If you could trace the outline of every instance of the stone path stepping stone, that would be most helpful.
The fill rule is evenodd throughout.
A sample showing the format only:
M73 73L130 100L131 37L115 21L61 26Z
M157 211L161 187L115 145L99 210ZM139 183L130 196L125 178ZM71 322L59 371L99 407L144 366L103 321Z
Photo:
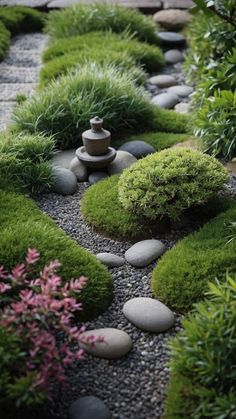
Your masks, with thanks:
M170 9L168 10L163 10L158 12L154 14L153 19L156 23L160 25L164 28L171 31L177 31L182 29L188 24L191 19L191 17L189 13L185 11L177 9Z
M110 175L122 173L124 169L128 168L129 167L138 160L131 154L126 151L120 151L118 150L115 158L112 163L108 166L107 170Z
M81 162L79 160L77 157L74 157L71 161L69 165L69 169L74 173L76 177L79 182L83 182L87 180L88 178L88 170L86 166ZM69 158L69 155L68 156Z
M86 396L80 398L72 403L68 411L68 418L71 419L111 419L111 414L109 410L102 400L97 397L93 396Z
M172 86L168 88L168 92L172 94L174 94L178 96L183 98L189 96L192 92L193 94L194 89L190 86L184 85L175 85L177 86Z
M137 297L139 298L134 298L126 302L123 307L123 313L127 319L137 327L143 330L156 333L166 331L174 325L174 316L171 310L165 305L159 301L151 298L143 297Z
M125 258L129 264L130 263L132 266L139 267L144 267L148 265L154 261L159 257L162 255L165 250L165 246L161 241L153 239L149 239L147 240L143 240L139 242L138 242L129 248L125 253Z
M154 76L149 79L149 83L150 83L159 87L162 88L170 87L171 86L176 85L176 80L173 76L169 75L162 74L164 75L160 75Z
M96 342L94 346L92 346L86 343L80 343L80 347L89 353L97 357L108 359L114 359L119 358L127 354L131 350L132 346L132 341L129 335L124 331L113 328L100 328L102 329L89 330L81 334L81 339L86 339L92 335L96 338L101 337L105 338L103 342Z
M88 180L91 185L96 183L108 177L109 177L108 173L103 171L98 171L96 172L92 172L94 173L90 174Z
M175 109L176 112L184 114L188 113L190 109L190 103L182 102L181 102L177 104L174 109Z
M64 168L54 167L53 173L54 177L54 184L52 188L53 191L59 194L64 195L71 195L76 192L77 188L77 180L75 174L73 173L69 170Z
M97 259L101 262L108 267L112 268L121 266L125 263L125 259L121 257L111 253L105 252L101 253L98 253L96 256Z
M69 149L71 150L67 150L58 152L53 156L52 161L53 165L64 168L69 169L70 165L72 161L75 157L75 149Z
M162 45L167 47L184 46L186 42L186 38L182 35L178 33L174 32L157 32L157 35Z
M138 140L133 140L135 141L130 141L122 145L119 149L119 150L126 151L133 155L135 158L139 159L144 157L155 152L156 150L149 144L144 141Z
M175 94L171 93L167 92L169 93L162 93L157 95L152 98L152 102L153 104L162 108L171 109L173 109L175 105L179 102L179 97Z
M173 65L183 61L184 57L182 52L180 50L176 49L172 49L167 51L164 53L164 56L166 64L171 64Z

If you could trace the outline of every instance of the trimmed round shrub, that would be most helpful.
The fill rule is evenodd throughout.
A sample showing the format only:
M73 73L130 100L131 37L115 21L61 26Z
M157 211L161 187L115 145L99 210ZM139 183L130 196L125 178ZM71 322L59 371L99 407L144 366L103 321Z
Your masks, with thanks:
M7 52L10 44L10 33L3 23L0 20L0 61L2 61L6 55Z
M53 134L57 145L61 150L69 147L78 146L82 132L88 128L89 120L96 115L104 117L104 126L121 137L126 132L142 130L154 127L154 123L156 108L151 104L148 95L142 87L136 87L131 76L127 73L123 74L115 67L110 65L105 68L92 63L83 66L78 72L61 77L38 94L26 101L14 111L15 128L20 131L25 130L31 133L39 132L49 135Z
M222 282L225 278L225 272L228 271L230 275L236 273L236 241L232 239L229 243L227 225L235 221L236 217L236 204L234 201L228 210L220 214L208 223L203 226L200 231L190 235L179 242L161 258L153 272L152 279L152 288L154 296L164 302L169 306L178 311L184 312L192 308L193 304L202 299L207 287L207 282L216 278Z
M87 5L79 4L73 7L66 8L62 11L54 11L49 14L46 29L53 39L68 37L79 35L93 31L109 31L120 33L125 32L134 36L140 40L152 43L158 43L157 34L156 36L157 27L150 17L145 16L137 11L116 5L106 4L93 4L95 3Z
M43 27L45 22L44 14L34 9L22 6L16 6L12 7L0 7L0 22L3 22L7 29L14 35L21 32L27 33L26 32L40 31Z
M226 283L222 284L211 283L207 301L196 305L194 313L183 321L184 330L171 341L171 347L170 380L166 404L165 418L192 418L196 419L209 418L234 419L236 410L236 396L235 392L236 374L235 366L236 362L236 353L235 349L236 335L236 280L228 277Z
M203 204L213 197L216 192L223 187L224 183L228 180L227 170L215 159L200 152L185 148L180 149L176 148L162 151L148 156L134 164L123 172L120 178L118 187L119 193L119 200L124 209L152 220L166 216L171 219L178 219L181 214L187 209L191 207Z

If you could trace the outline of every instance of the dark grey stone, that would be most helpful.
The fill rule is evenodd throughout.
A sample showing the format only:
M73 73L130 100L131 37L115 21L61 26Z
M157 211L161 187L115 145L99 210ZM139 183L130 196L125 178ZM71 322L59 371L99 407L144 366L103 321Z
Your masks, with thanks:
M164 245L161 241L153 239L146 239L148 240L143 240L136 243L128 249L125 253L125 258L129 264L130 263L132 266L139 267L144 267L148 265L162 255L165 249Z
M175 85L177 86L172 86L168 88L168 92L172 94L176 95L182 98L189 96L194 90L191 86L183 85Z
M69 407L68 415L69 419L111 419L111 413L102 400L97 397L93 396L86 396L80 398L71 404L70 409Z
M153 104L158 106L162 108L171 109L179 102L179 97L176 95L172 93L163 93L153 97L152 102Z
M96 183L108 177L109 176L107 172L101 171L96 171L98 172L94 172L89 175L88 180L91 185Z
M124 258L121 257L111 253L105 252L101 252L103 253L98 253L96 256L99 261L108 267L114 268L112 267L118 267L122 266L125 262Z
M177 63L182 62L184 58L183 55L183 54L180 50L176 49L172 49L165 52L164 56L166 64L173 64L173 65Z
M135 141L130 141L122 145L119 149L119 150L128 152L138 159L139 159L155 152L156 150L149 144L144 141L140 140L133 140Z
M59 194L64 195L70 195L76 192L77 186L77 180L75 175L69 170L64 168L54 167L53 170L54 180L53 191Z
M174 46L184 46L186 42L186 38L182 35L178 33L174 32L169 32L165 31L167 32L157 32L157 35L162 45L167 47Z
M116 156L116 157L112 163L108 166L107 170L110 175L122 173L124 169L128 168L129 167L138 160L131 154L126 151L118 150Z

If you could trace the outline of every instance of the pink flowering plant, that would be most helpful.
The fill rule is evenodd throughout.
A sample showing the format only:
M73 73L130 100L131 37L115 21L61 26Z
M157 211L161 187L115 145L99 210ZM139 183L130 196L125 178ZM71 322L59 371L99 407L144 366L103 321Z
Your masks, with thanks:
M79 348L78 342L83 341L81 334L86 330L83 325L79 327L73 325L74 312L82 309L81 303L77 303L76 295L86 285L86 278L72 279L65 284L57 273L60 264L57 260L44 267L37 279L32 279L32 271L41 256L37 250L29 248L24 263L18 265L9 273L5 271L4 267L0 266L0 395L0 399L5 398L14 400L18 406L22 404L31 405L41 403L46 397L50 397L50 389L52 382L66 383L66 368L76 361L83 359L83 350ZM96 341L103 341L102 337L95 339L92 335L85 342L93 346ZM76 350L71 350L72 344L76 344Z

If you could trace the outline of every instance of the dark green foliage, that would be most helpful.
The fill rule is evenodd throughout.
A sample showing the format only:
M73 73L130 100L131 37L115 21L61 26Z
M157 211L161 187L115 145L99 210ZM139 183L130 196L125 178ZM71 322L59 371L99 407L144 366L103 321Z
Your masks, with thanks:
M79 36L57 40L44 51L43 58L45 63L55 58L58 58L66 54L73 53L78 55L79 63L83 58L87 57L87 60L93 60L98 59L98 62L100 62L99 54L103 57L103 61L106 56L109 60L109 54L114 52L118 53L125 54L131 59L133 59L135 63L143 65L147 70L152 71L160 70L164 63L163 55L160 48L141 42L121 34L116 34L108 32L104 33L98 32L94 32Z
M190 309L194 303L202 299L207 287L207 282L217 277L221 282L225 277L225 273L227 270L230 274L236 272L236 260L235 256L236 248L236 241L234 240L227 244L227 234L225 226L229 223L234 222L236 218L236 206L235 201L227 211L219 215L201 228L199 232L190 235L177 243L177 245L165 254L158 263L153 272L152 281L152 289L155 297L163 301L168 305L178 311L185 311Z
M45 190L51 186L53 182L52 168L49 161L53 154L54 150L54 143L52 137L45 137L41 135L33 135L25 134L11 135L3 132L0 136L0 171L1 177L6 178L9 183L14 183L34 192Z
M209 300L196 305L194 313L183 321L184 330L171 341L172 357L170 368L170 381L166 406L165 419L182 418L186 419L191 418L198 419L207 418L234 419L236 411L236 398L235 394L236 376L235 366L236 362L236 353L235 349L236 341L236 281L228 277L226 283L221 285L214 283L210 284Z
M12 36L21 32L25 33L28 32L38 31L42 30L45 21L44 14L34 9L21 6L17 6L13 7L0 7L0 20L7 28L11 32Z
M234 157L236 154L236 93L228 91L220 91L214 94L214 97L210 97L204 102L204 106L199 110L195 119L195 124L196 128L195 133L202 138L202 140L204 151L216 156L222 156L227 159Z
M158 42L156 34L157 27L156 26L150 17L146 17L137 11L115 5L93 3L88 5L78 4L73 7L67 8L62 11L54 11L49 14L46 29L53 39L69 37L95 31L110 31L119 33L124 32L131 34L140 40L152 43L156 43Z
M10 43L10 33L8 30L0 20L0 60L1 62L4 58L8 50Z
M139 215L148 219L154 220L158 218L167 217L173 220L177 220L186 209L203 204L213 197L217 191L223 188L224 184L228 179L227 170L214 158L186 148L174 148L147 156L140 160L127 169L123 171L119 181L118 190L119 199L122 206L125 210Z
M57 227L53 221L47 216L41 212L33 202L20 194L1 190L0 193L0 220L1 230L0 253L0 265L4 265L8 269L24 260L25 254L28 247L39 249L41 256L39 269L42 269L44 265L52 260L58 259L62 264L60 274L64 280L68 280L72 278L77 278L84 274L88 279L88 283L79 296L79 298L83 303L85 317L90 318L105 310L111 299L111 278L106 268L99 263L94 256L87 251L76 244L73 240L69 239L63 231Z

